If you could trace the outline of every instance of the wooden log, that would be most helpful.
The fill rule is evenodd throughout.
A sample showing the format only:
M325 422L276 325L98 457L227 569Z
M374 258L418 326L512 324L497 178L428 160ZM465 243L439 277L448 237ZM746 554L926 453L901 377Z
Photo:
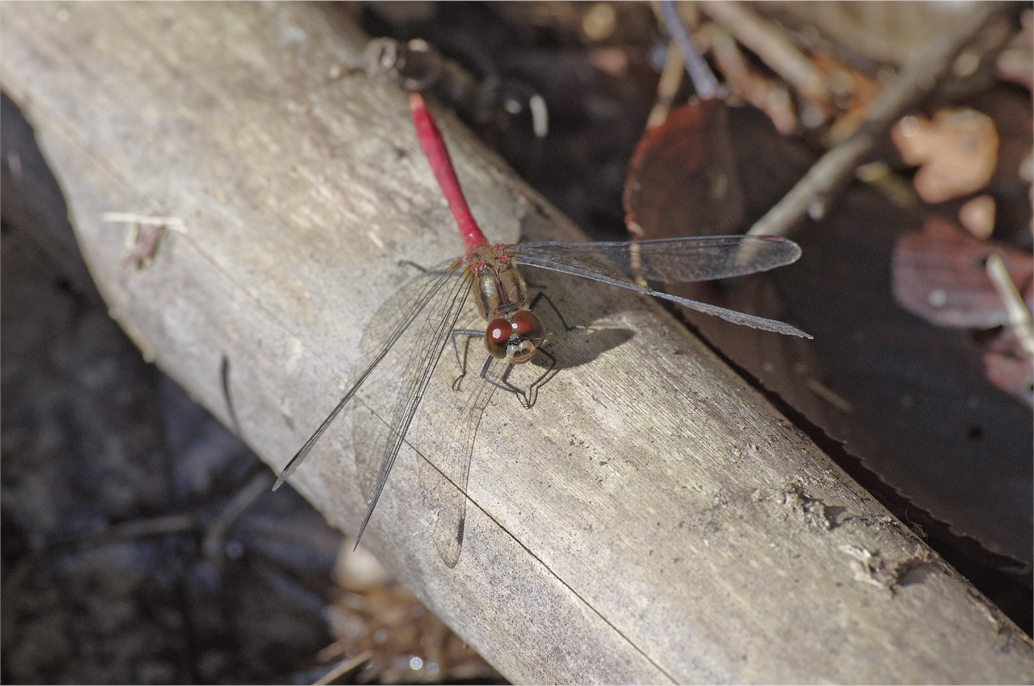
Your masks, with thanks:
M545 682L1031 682L1032 656L1030 639L850 479L785 419L654 303L573 279L529 274L534 284L546 287L569 321L592 327L552 340L562 367L527 411L497 392L481 421L470 472L465 539L458 565L448 569L432 544L434 502L419 465L450 439L433 422L448 411L450 373L435 383L363 540L383 563L511 680ZM407 274L399 258L431 265L462 250L452 220L415 139L404 94L381 79L334 76L357 59L365 42L339 9L305 4L3 3L0 7L3 87L28 116L65 191L83 252L113 315L144 351L223 421L229 420L218 371L224 354L231 361L230 391L245 439L274 470L279 470L348 387L363 328ZM493 241L577 239L576 229L448 116L441 120L472 208ZM292 481L336 526L354 533L366 506L357 481L350 416L343 416ZM125 225L101 220L113 210L179 217L187 231L166 233L149 267L123 266Z

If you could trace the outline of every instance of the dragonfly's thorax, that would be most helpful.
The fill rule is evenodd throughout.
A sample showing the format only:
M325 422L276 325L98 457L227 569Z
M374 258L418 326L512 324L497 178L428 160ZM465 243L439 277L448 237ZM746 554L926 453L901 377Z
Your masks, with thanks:
M496 247L483 246L475 249L470 255L470 268L475 278L474 288L476 301L479 312L489 323L486 329L485 340L486 348L492 356L513 363L526 362L533 357L537 348L545 339L545 328L537 315L527 309L526 286L509 254Z
M470 255L470 268L475 277L474 288L476 303L480 314L487 320L510 316L519 310L525 309L527 304L526 286L514 263L507 254L494 247L484 246L475 249Z

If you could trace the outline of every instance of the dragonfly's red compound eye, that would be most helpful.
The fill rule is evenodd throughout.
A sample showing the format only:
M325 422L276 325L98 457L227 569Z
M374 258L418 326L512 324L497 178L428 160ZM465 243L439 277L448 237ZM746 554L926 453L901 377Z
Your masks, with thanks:
M492 340L493 343L501 344L505 344L511 335L513 327L506 319L498 318L489 323L486 332L486 337Z
M545 332L544 327L539 317L529 310L522 310L514 314L511 321L513 329L522 339L528 339L536 346L541 345L545 337Z
M489 323L486 329L485 338L485 344L488 351L492 356L501 359L506 356L506 351L507 343L513 331L513 327L510 322L502 318L497 318Z

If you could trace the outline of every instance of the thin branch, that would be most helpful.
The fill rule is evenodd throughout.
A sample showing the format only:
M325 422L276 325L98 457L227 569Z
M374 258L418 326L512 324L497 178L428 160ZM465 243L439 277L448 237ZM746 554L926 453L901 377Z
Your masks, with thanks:
M176 514L128 521L76 539L61 542L57 545L68 545L97 547L121 540L145 538L173 534L188 533L196 530L199 525L197 518L193 515L181 514Z
M992 254L987 258L986 265L987 273L1002 300L1007 313L1009 326L1013 332L1027 356L1034 359L1034 325L1031 314L1028 310L1012 279L1008 273L1001 258L998 254Z
M145 225L161 226L170 229L183 233L187 232L184 220L180 217L166 216L159 216L130 212L106 212L102 214L102 220L106 222L119 223L129 223Z
M334 666L331 670L318 680L314 682L313 686L324 686L332 683L345 674L355 669L364 663L374 658L375 654L371 651L367 650L351 658L345 659Z
M679 87L681 83L684 66L684 60L674 41L669 41L665 63L657 87L657 98L654 106L648 118L646 129L651 129L661 124L666 120Z
M661 0L660 5L661 15L667 30L673 42L678 46L683 58L687 71L691 78L697 96L702 100L708 100L717 97L719 90L719 83L700 54L681 21L674 0Z
M828 97L827 80L796 47L767 22L746 6L738 2L704 1L697 3L698 7L735 37L738 41L755 53L769 67L809 99L819 103L824 102Z

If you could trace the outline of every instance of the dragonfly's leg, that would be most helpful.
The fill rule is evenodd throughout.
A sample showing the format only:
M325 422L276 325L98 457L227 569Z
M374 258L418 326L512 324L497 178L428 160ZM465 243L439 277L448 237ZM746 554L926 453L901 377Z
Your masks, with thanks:
M464 329L453 329L451 338L457 365L460 371L459 376L453 381L452 385L453 391L458 391L462 380L466 374L466 359L468 352L470 337L478 337L483 338L485 334L483 331ZM461 359L456 340L458 336L467 336L467 344L463 355Z
M398 261L398 266L408 266L412 267L416 269L422 273L427 273L428 269L421 265L409 260L402 259Z
M424 274L432 273L434 274L440 275L448 273L457 273L459 276L461 272L458 273L453 270L437 270L432 272L432 270L417 263L409 260L402 259L397 262L397 266L407 266L415 269Z
M577 329L586 329L587 327L580 325L569 325L566 321L561 312L549 297L544 291L540 291L532 301L529 309L534 310L541 300L545 300L550 306L556 314L560 321L567 331L571 331Z
M531 404L528 401L527 395L521 390L509 383L508 378L510 372L513 368L513 364L509 365L501 377L501 381L494 381L488 377L488 371L495 358L489 356L481 372L481 379L490 384L507 392L514 394L525 408L530 408Z
M525 408L530 408L534 403L537 393L538 387L545 381L547 377L554 369L557 363L556 358L544 349L540 347L536 351L545 357L549 360L549 365L543 372L529 387L528 396L529 394L529 402Z

